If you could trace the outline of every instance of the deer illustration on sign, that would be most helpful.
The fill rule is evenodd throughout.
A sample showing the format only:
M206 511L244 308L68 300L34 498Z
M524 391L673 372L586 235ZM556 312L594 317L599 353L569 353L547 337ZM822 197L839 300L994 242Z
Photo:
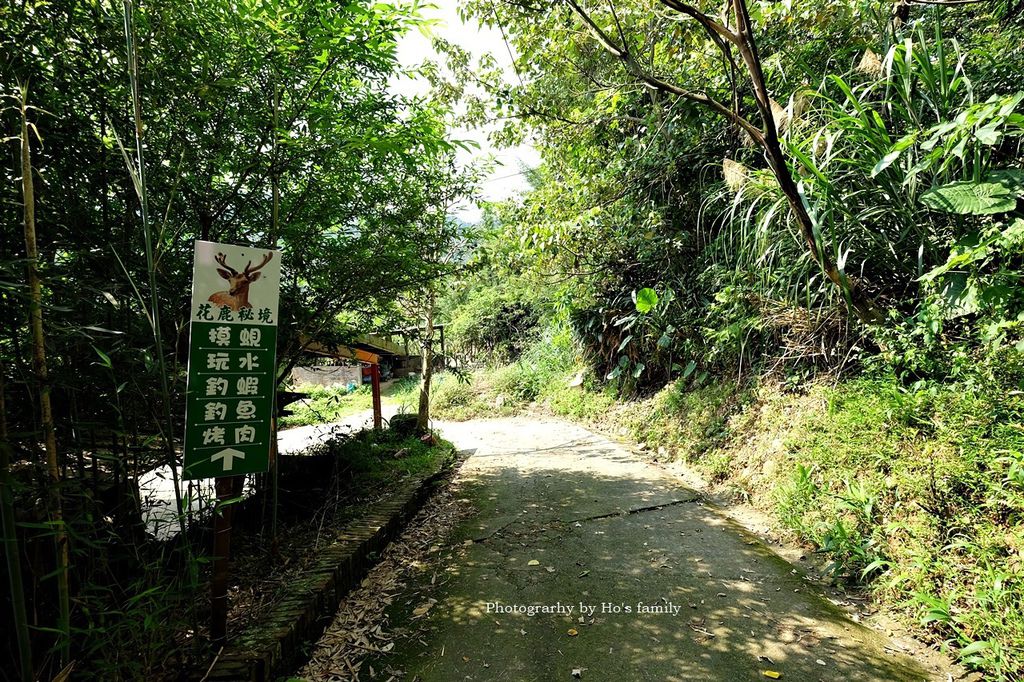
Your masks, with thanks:
M227 264L225 253L218 253L215 260L222 267L217 269L218 275L229 282L229 290L216 292L207 299L218 306L225 306L234 311L252 307L248 300L249 290L250 285L261 277L259 270L265 266L273 257L273 252L268 252L257 266L252 267L252 261L248 262L243 271L239 272Z

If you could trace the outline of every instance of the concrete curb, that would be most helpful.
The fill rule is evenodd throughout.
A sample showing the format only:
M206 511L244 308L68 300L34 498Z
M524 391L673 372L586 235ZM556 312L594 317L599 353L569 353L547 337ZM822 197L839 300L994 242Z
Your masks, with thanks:
M360 582L377 560L379 554L419 509L429 495L432 485L443 477L450 467L450 461L434 473L406 482L387 499L372 505L366 514L345 526L335 543L321 550L315 564L288 591L261 621L235 636L218 658L204 679L213 682L269 682L277 676L287 673L287 667L301 659L303 645L320 637L333 618L338 605L347 593Z

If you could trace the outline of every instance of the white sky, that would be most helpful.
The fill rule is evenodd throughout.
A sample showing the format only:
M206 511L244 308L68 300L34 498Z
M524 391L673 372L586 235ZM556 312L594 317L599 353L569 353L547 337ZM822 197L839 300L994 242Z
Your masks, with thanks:
M454 139L475 141L481 147L471 152L459 152L459 159L465 162L477 157L493 155L497 162L494 170L481 187L482 198L488 202L505 199L527 188L527 183L520 172L521 166L536 167L540 162L539 152L531 145L525 144L513 148L497 149L487 141L488 130L457 128L450 133ZM474 20L464 24L459 18L457 0L435 0L436 7L424 9L423 14L426 18L438 20L437 25L431 27L431 33L465 49L473 56L474 63L482 54L490 52L505 72L506 78L513 82L516 77L508 50L499 30L481 27ZM401 40L398 47L398 60L404 67L413 67L427 60L441 61L434 50L429 39L417 31L412 31ZM397 79L393 86L399 92L410 94L426 94L428 87L424 80ZM476 222L480 216L480 210L475 204L459 207L456 216L468 222Z

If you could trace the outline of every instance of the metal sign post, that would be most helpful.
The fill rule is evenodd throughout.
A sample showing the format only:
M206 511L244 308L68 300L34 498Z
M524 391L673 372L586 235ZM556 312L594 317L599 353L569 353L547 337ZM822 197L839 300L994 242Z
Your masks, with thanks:
M240 475L268 471L271 445L276 366L277 323L281 259L279 251L201 241L195 243L184 453L184 479L218 478L214 526L214 551L211 590L212 617L211 638L220 645L226 640L228 558L230 550L231 506L227 502L241 493Z

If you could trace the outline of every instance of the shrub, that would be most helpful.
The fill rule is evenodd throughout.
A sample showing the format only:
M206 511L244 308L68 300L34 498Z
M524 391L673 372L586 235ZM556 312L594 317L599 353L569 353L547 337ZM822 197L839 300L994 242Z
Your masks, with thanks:
M416 414L404 413L400 413L393 416L389 421L389 428L398 437L408 437L415 433L418 419Z

